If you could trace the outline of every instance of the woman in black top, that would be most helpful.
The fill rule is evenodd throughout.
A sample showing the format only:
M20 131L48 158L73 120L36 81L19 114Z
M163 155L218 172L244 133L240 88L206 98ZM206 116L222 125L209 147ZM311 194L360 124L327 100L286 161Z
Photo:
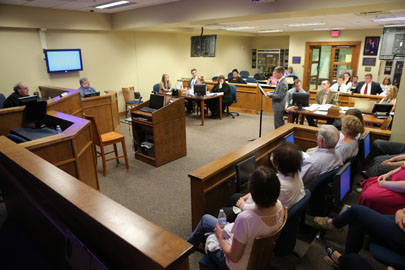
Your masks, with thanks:
M225 77L221 74L218 78L218 82L211 91L211 93L222 92L224 93L222 99L222 111L224 111L225 107L231 105L233 101L233 98L230 89L229 85L225 82ZM212 100L207 100L207 105L211 112L212 112L212 116L211 117L215 118L219 116L219 103L218 99L210 99Z
M232 71L232 75L233 77L228 79L228 82L231 83L239 83L243 84L245 83L243 79L240 77L237 69L235 69Z

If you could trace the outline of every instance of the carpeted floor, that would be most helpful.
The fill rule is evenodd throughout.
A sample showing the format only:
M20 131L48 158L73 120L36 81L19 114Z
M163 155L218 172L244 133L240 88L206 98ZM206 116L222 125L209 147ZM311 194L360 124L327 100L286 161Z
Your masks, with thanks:
M129 157L130 168L126 170L123 160L118 164L111 162L107 163L107 176L103 177L100 159L98 166L98 174L101 192L141 216L186 240L191 231L191 210L190 187L188 173L248 143L249 139L257 138L259 130L259 115L240 114L236 119L225 117L221 120L207 119L204 126L200 126L201 120L195 115L186 115L187 151L187 156L157 168L134 159L132 147L132 133L130 125L122 123L120 132L126 136L127 150ZM303 270L310 269L318 270L330 268L322 261L325 254L324 247L328 244L332 244L343 250L346 234L332 231L328 232L326 241L315 239L316 230L310 230L303 234L298 234L295 250L299 257L292 255L281 258L273 258L274 269L298 269ZM273 130L273 116L266 113L263 117L263 134ZM203 255L196 252L190 256L190 269L198 269L198 261ZM362 255L373 264L373 269L386 269L371 258L367 251L362 251ZM0 204L0 225L6 216L4 204ZM353 194L350 199L354 204L358 199L358 195Z

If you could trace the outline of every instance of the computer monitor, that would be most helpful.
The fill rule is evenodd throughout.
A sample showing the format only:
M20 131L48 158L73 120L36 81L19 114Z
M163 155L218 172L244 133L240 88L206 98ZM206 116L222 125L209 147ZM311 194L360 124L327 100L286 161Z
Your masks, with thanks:
M309 106L310 93L302 93L297 92L293 93L293 103L294 105L299 107L298 110L302 110L302 106L303 107Z
M371 146L370 143L370 133L368 132L366 136L365 135L363 142L364 140L364 159L366 158L370 151Z
M248 188L248 182L250 174L255 170L256 166L256 161L255 156L253 156L241 162L240 162L235 165L236 169L236 192L240 192Z
M47 112L47 101L45 100L38 100L34 102L27 103L24 110L24 118L25 122L31 123L34 122L36 128L41 128L45 121L46 116Z
M100 96L100 92L97 92L93 93L88 93L84 95L84 98L92 97L96 96Z
M393 106L393 104L380 104L376 103L373 108L372 113L381 113L387 115L388 115L391 110L392 110Z
M162 95L154 94L150 94L150 96L149 107L153 109L160 109L164 104L164 96Z
M197 96L205 96L206 94L206 88L207 90L206 84L194 84L194 95Z
M23 105L25 105L32 102L36 102L38 100L38 96L37 95L33 95L31 96L27 96L18 98L19 102Z
M290 133L284 137L285 141L287 142L294 143L294 132L292 132Z
M336 174L334 178L334 200L333 200L336 207L338 207L347 196L349 195L350 191L351 183L350 162L347 162Z

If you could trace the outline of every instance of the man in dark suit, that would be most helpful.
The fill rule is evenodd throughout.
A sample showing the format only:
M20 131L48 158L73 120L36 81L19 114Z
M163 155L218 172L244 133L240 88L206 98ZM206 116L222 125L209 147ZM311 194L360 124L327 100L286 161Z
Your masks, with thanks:
M14 91L6 100L4 103L3 108L8 108L17 106L21 106L23 105L19 100L20 97L24 97L29 95L29 89L26 84L20 82L16 84L13 89Z
M376 95L381 93L382 91L380 84L372 81L372 74L366 74L363 82L358 83L354 92L354 93L358 93L368 95Z
M273 93L269 92L268 91L267 97L273 98L272 99L272 108L274 112L274 129L276 129L281 126L284 125L284 121L283 117L285 108L285 105L288 88L288 84L285 78L284 74L285 70L282 66L279 66L274 69L273 75L278 81L276 88L276 89Z

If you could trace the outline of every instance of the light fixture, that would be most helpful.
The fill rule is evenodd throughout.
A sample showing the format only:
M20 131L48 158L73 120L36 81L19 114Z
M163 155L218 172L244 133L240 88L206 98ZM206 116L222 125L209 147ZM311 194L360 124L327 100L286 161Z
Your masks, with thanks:
M384 25L384 27L390 27L388 28L393 27L405 27L405 24L399 24L395 25Z
M308 26L324 25L327 23L300 23L298 24L286 24L286 26L293 27Z
M231 27L221 28L221 30L235 31L238 30L245 30L254 29L254 27L244 26L240 26L242 27Z
M381 22L396 21L405 21L405 17L403 16L401 17L394 17L386 18L382 18L370 19L374 22Z
M95 8L100 9L105 9L119 6L128 4L129 3L131 2L129 1L113 1L115 2L111 2L100 5L95 7Z
M258 33L270 33L283 32L283 30L259 30Z
M312 30L315 31L324 31L339 30L344 30L344 28L316 28Z

